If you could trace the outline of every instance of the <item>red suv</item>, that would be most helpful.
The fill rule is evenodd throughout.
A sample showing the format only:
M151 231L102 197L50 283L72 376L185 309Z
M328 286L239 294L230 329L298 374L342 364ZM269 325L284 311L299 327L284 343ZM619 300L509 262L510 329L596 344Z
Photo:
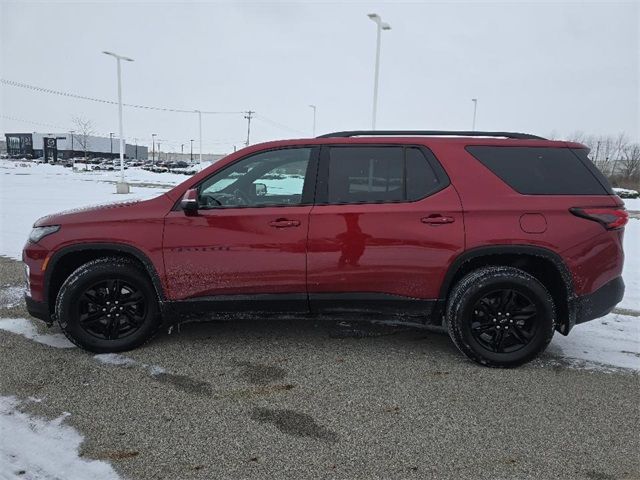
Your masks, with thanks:
M124 351L145 343L161 327L189 318L242 312L260 315L286 313L334 320L345 317L423 326L444 326L459 349L468 357L487 366L516 366L532 359L546 348L556 330L566 336L575 325L608 314L624 294L622 236L628 214L602 174L590 163L585 145L508 132L358 131L333 133L312 139L278 141L252 146L228 156L156 199L71 211L38 219L23 253L28 283L27 306L31 314L48 322L56 321L75 344L94 352Z

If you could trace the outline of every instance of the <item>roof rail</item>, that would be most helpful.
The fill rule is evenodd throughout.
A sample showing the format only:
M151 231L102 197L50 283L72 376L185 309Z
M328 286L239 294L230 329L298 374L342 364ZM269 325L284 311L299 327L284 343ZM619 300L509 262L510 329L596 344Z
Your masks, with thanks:
M318 136L317 138L351 137L358 136L435 136L494 137L503 137L513 139L527 139L546 140L542 137L530 134L514 132L498 132L476 131L465 131L413 130L357 130L353 131L343 131L330 133Z

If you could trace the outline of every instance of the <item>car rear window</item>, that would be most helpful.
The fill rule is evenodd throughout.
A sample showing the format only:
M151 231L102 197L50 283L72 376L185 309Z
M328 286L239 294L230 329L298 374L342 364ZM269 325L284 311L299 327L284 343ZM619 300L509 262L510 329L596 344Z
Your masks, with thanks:
M593 166L587 166L588 158L583 159L569 148L539 147L526 147L470 146L466 149L485 166L520 194L543 195L608 195L610 191L603 176L598 177L591 170L598 170Z

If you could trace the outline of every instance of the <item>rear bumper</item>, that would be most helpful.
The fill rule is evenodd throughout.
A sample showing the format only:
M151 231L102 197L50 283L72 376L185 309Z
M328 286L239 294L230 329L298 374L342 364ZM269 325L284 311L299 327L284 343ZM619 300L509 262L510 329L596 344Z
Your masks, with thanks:
M35 300L28 295L24 296L27 310L30 315L34 317L44 321L50 324L52 322L46 302L40 302Z
M575 310L575 323L578 324L599 318L606 315L611 312L616 305L621 301L624 295L625 287L622 277L620 276L607 283L594 292L590 294L578 297L574 301L573 307Z

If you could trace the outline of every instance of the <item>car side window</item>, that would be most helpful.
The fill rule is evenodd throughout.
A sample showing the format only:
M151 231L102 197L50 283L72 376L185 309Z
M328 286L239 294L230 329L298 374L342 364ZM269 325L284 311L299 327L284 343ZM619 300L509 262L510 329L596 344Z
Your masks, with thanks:
M331 204L356 203L377 203L411 201L420 199L441 188L443 184L420 148L397 146L364 146L344 147L340 146L329 148L328 163L327 202Z
M245 158L214 174L200 185L198 198L199 208L222 208L270 206L295 205L301 204L306 172L311 156L311 148L288 148L259 153Z

